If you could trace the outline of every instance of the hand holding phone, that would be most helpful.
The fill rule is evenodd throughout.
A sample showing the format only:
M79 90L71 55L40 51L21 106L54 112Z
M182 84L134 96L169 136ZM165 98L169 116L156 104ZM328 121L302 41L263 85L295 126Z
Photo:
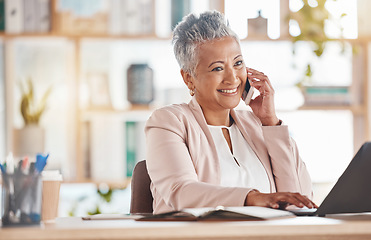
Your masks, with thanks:
M254 89L251 85L248 78L247 78L244 90L242 96L242 98L246 105L249 105L250 102L254 92Z

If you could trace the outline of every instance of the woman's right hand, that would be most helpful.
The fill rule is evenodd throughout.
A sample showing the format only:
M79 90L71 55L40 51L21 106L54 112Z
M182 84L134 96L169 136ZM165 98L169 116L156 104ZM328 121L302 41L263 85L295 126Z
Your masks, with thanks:
M313 202L305 196L304 196L299 193L284 192L270 193L262 193L256 190L251 190L253 191L249 192L246 198L245 203L246 206L255 206L268 207L276 209L284 209L290 205L294 205L300 208L304 207L313 208L318 208L318 206Z

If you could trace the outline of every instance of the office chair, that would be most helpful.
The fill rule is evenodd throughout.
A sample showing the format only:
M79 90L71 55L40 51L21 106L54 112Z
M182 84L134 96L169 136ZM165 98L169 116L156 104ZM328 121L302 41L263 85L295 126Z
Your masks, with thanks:
M148 174L146 164L146 160L142 160L135 165L132 176L131 183L131 198L130 213L134 214L147 213L153 213L153 205L152 207L153 199L152 194L150 190L150 186L151 180Z

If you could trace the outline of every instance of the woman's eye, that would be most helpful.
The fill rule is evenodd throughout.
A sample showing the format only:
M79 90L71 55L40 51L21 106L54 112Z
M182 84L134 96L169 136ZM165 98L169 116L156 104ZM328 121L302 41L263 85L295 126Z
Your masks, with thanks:
M215 68L211 70L213 71L222 71L223 70L222 67L215 67Z
M239 62L238 60L235 64L235 66L239 66L243 64L243 61L241 59Z

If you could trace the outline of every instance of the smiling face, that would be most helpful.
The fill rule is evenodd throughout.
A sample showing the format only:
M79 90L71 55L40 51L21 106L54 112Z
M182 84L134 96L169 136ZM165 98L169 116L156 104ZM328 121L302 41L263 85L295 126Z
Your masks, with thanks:
M224 37L219 39L207 42L198 46L198 64L195 71L195 76L191 76L185 77L183 72L183 77L187 85L190 89L194 89L196 99L202 108L204 112L212 112L216 113L221 112L228 112L239 104L247 76L246 68L243 59L239 43L233 37Z

